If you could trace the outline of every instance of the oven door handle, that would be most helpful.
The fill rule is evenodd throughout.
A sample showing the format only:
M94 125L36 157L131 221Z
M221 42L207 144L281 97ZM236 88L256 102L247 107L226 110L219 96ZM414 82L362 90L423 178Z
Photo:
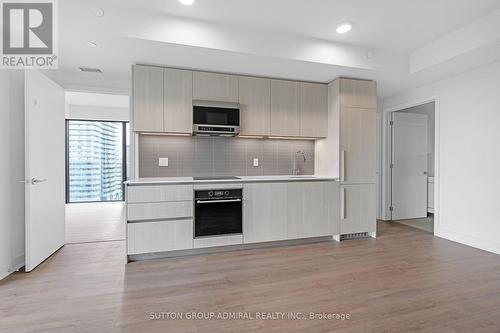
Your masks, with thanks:
M199 204L219 203L225 203L236 202L240 202L243 200L241 199L229 199L227 200L197 200L196 203Z

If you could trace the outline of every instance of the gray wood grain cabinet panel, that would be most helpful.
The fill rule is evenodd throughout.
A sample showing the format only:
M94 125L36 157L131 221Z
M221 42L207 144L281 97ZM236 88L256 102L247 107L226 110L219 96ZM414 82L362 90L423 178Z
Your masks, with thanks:
M345 234L365 232L372 232L376 231L376 193L375 184L356 184L354 185L341 185L340 192L340 226L341 234Z
M354 108L340 107L340 177L342 182L347 183L376 183L376 109L370 109Z
M177 250L193 249L193 219L187 219L185 220L177 220L159 221L136 223L129 223L127 226L127 254L129 255Z
M271 129L270 131L272 136L282 136L295 137L300 136L300 107L299 103L300 99L300 82L287 81L281 80L271 80Z
M241 126L240 131L240 135L266 136L270 134L270 126L271 118L270 114L271 100L271 81L270 79L241 76L239 78L239 92L240 114L240 120Z
M193 216L193 200L189 201L158 202L136 203L127 203L127 221L141 221L165 219L171 219L188 218Z
M163 99L164 121L164 131L170 133L192 133L192 117L193 113L192 108L192 79L193 75L192 71L167 68L164 71L164 95Z
M286 214L287 204L286 199L287 187L287 183L260 183L256 184L244 184L244 198L243 227L244 243L252 243L269 241L284 240L287 236L286 230L287 224Z
M147 185L145 186L127 186L127 203L144 203L151 202L174 201L188 201L193 200L194 195L193 189L193 185Z
M244 243L250 243L326 236L339 234L339 217L338 182L291 182L289 183L268 183L244 184L244 212L243 217Z
M133 67L133 130L140 132L163 132L164 128L163 95L163 79L164 68L137 65Z
M328 86L324 84L310 83L301 82L300 109L300 136L305 137L309 137L320 138L328 136Z
M195 71L193 74L193 99L198 100L220 101L227 102L238 102L239 98L238 85L238 76L224 74L204 72L199 72Z
M351 79L340 79L340 85L341 99L340 103L342 107L352 107L363 108L376 109L377 107L376 82L372 81L361 80Z

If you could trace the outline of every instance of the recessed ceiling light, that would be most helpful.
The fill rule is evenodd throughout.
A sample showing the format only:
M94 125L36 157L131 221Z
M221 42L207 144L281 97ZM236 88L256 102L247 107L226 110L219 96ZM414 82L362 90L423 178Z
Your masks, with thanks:
M95 8L94 10L94 14L98 17L102 17L104 16L104 12L103 9L99 8Z
M88 47L95 48L97 47L97 44L93 42L89 41L88 40L87 45Z
M181 4L188 5L192 5L194 2L194 0L178 0Z
M352 28L352 24L350 23L344 23L340 25L339 25L336 30L337 33L342 34L349 32Z

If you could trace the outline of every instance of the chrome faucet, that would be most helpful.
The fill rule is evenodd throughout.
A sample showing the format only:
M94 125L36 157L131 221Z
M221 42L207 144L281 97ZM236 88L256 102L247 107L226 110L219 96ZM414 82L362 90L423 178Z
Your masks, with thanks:
M293 163L293 169L292 174L294 175L298 175L300 174L300 170L297 164L297 157L301 155L303 159L304 162L306 162L306 157L304 152L302 151L297 151L294 156Z

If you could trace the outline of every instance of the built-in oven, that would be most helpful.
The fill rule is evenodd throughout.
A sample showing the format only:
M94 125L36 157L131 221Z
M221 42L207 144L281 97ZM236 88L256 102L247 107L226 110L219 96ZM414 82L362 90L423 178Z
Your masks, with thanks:
M217 236L238 234L242 234L242 204L243 198L242 193L242 189L216 189L212 190L195 190L195 204L194 238L213 236Z
M224 136L235 136L239 134L240 124L240 107L238 103L217 102L194 100L193 103L193 133L197 135Z

